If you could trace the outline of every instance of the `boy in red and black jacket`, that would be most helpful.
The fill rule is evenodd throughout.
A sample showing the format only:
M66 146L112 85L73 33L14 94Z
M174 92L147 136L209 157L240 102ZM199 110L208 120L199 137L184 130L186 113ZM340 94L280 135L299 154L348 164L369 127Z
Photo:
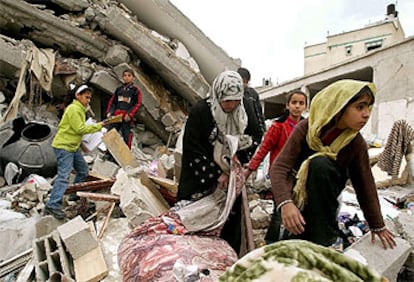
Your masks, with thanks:
M123 71L122 80L123 78L123 84L116 89L114 94L111 98L108 104L106 112L107 117L116 116L121 114L123 118L121 123L116 123L108 125L108 130L111 130L112 128L116 128L123 138L128 147L131 148L132 134L131 129L134 122L135 115L139 108L141 104L142 99L142 95L140 91L133 81L134 79L134 74L131 69L127 69Z

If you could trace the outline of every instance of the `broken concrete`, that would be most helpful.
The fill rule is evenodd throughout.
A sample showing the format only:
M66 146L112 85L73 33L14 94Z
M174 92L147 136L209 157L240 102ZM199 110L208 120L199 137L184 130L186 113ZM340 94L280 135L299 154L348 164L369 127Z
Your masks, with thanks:
M108 11L102 11L103 16L97 18L101 28L130 47L134 51L145 61L158 71L158 74L161 76L188 101L193 104L198 100L205 97L209 89L209 85L200 74L196 73L192 68L177 57L171 48L153 36L147 28L133 21L124 13L119 9L115 7L111 7Z
M385 250L382 245L381 241L377 238L374 245L371 242L371 234L366 234L359 240L348 248L344 253L346 255L374 269L379 273L387 278L391 282L397 281L398 274L405 262L412 248L409 242L401 238L395 238L397 245L394 249L389 249Z
M31 39L44 45L50 47L57 49L64 53L77 52L98 59L98 61L103 62L109 48L112 45L110 41L92 32L87 32L80 28L73 26L70 22L61 20L49 12L43 11L24 1L16 0L0 0L0 12L2 15L1 27L5 29L12 30L17 33L21 33L23 28L31 30L27 33Z
M57 229L63 242L64 242L67 250L71 255L74 260L81 257L97 247L98 247L98 241L95 233L91 232L91 231L87 223L79 216L77 216L69 221L57 227Z
M89 7L89 4L87 0L54 0L50 1L52 2L67 10L77 12L82 11Z
M152 188L144 185L141 181L140 176L143 172L142 169L129 169L125 170L121 169L116 176L116 181L112 187L111 192L116 195L120 195L120 207L126 216L131 227L136 227L150 217L156 216L168 210L169 206L158 190Z
M111 95L120 82L116 78L121 76L122 70L127 67L136 70L137 83L143 95L143 104L138 114L139 120L166 142L170 139L170 129L167 133L163 121L167 120L168 126L176 126L175 132L182 127L182 118L186 115L178 108L187 106L183 103L179 106L180 100L173 96L170 91L164 90L164 86L150 78L137 67L136 58L131 66L124 62L130 62L129 54L131 51L128 47L109 40L98 32L74 26L74 22L62 17L56 17L23 1L13 3L4 0L0 4L0 12L4 11L4 18L0 25L0 29L15 30L28 29L27 37L43 45L56 48L63 53L79 53L96 60L101 63L110 65L119 62L123 62L113 67L115 74L109 69L103 66L96 66L93 70L81 69L76 73L83 81L91 79L91 83L99 89ZM208 90L208 85L200 74L191 75L193 71L184 64L179 68L182 63L177 61L170 65L170 74L174 76L175 84L169 84L179 93L188 93L192 102L199 100L199 93L205 94ZM171 56L175 57L174 53L168 53L170 48L149 33L151 39L148 43L155 49L159 46ZM95 12L100 11L102 17L107 11L98 5L94 5ZM171 112L169 119L162 119L163 115ZM176 77L176 73L187 73L187 76ZM53 87L54 91L62 91L62 85L58 88ZM204 90L192 87L201 84ZM102 117L103 113L98 105L98 112ZM121 10L117 9L119 15L125 15ZM63 94L53 93L58 97ZM133 21L134 26L139 24ZM199 79L200 83L196 84ZM54 82L54 86L58 85Z
M7 40L15 41L7 38L0 35L0 50L2 50L0 53L0 68L5 75L11 78L16 78L19 76L20 70L25 61L26 55L24 51L24 48L13 45L7 42ZM4 95L3 98L4 101Z
M178 9L169 1L161 0L154 0L150 1L144 0L118 0L124 4L147 26L173 39L177 39L183 43L197 62L203 75L210 84L213 80L220 72L227 70L236 70L241 64L240 59L232 59L223 49L218 46L208 37Z
M409 242L412 248L412 249L406 262L405 261L405 266L406 266L411 269L414 269L414 216L412 212L410 211L404 211L406 212L401 212L396 219L394 219L395 226L397 231L397 232L402 235L400 236Z

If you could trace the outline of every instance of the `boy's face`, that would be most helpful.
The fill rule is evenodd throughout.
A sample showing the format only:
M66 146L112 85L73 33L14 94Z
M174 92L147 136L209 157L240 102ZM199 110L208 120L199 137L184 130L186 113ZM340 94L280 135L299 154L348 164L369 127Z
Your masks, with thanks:
M133 81L134 77L130 72L124 72L122 78L124 82L125 83L129 83Z

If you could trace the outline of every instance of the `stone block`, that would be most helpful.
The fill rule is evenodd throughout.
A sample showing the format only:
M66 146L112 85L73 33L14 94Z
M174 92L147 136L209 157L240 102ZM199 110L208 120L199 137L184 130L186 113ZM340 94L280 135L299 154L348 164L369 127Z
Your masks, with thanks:
M53 232L56 228L62 224L62 221L60 221L56 219L52 216L51 215L47 215L40 218L40 220L36 222L35 226L36 238L39 238L47 235Z
M105 71L98 71L96 72L95 72L90 80L90 84L107 93L111 95L115 92L116 88L121 84L121 82Z
M374 244L371 243L371 234L367 233L359 240L345 250L344 254L361 262L369 266L385 277L391 282L397 281L397 276L407 259L412 248L411 247L408 241L398 237L396 239L397 246L392 249L384 249L381 242L377 236Z
M171 113L167 113L161 118L161 122L167 127L175 125L178 121L177 116L176 118L175 114L170 112Z
M25 52L22 48L11 45L0 39L0 50L2 50L0 53L0 73L4 76L11 78L18 78L20 70L23 65L25 61L25 56L26 56Z
M114 163L109 161L105 161L100 158L96 158L94 162L92 167L92 171L97 172L99 175L107 177L114 177L117 173L120 168L117 164Z
M62 225L57 228L60 235L68 251L74 259L76 259L84 255L90 251L98 247L98 243L96 235L89 227L87 223L83 220L81 216L78 216L73 219Z
M398 233L401 234L402 238L403 238L408 241L412 248L414 248L414 215L411 211L407 210L404 210L394 219L395 227ZM414 269L414 251L412 250L407 260L405 265L410 269Z
M131 59L130 58L127 48L123 46L119 45L114 45L109 48L104 61L113 66L115 66L121 63L129 63Z

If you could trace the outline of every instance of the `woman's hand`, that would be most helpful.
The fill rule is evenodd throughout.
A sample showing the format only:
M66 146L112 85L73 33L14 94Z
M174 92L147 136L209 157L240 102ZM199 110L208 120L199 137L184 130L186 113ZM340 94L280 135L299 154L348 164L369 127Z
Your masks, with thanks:
M281 214L282 222L286 230L295 235L302 234L305 230L305 221L300 211L296 206L294 203L290 202L282 206L280 210Z
M217 181L218 181L217 187L221 189L226 190L228 189L229 179L229 175L223 172L222 172Z
M394 238L395 236L391 231L386 228L380 231L371 231L371 242L374 243L375 243L375 236L378 236L381 241L382 244L385 250L389 247L388 246L392 249L396 246L396 243Z
M247 168L243 168L243 174L245 178L246 181L252 172L251 170Z

